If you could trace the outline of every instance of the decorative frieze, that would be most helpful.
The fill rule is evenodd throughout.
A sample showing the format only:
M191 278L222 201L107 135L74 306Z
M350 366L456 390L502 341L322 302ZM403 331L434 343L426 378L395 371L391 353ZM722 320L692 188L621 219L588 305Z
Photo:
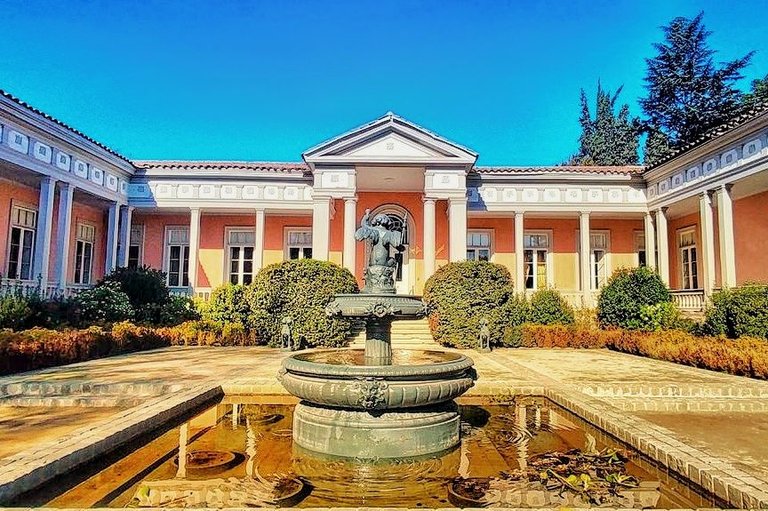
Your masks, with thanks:
M716 154L708 154L698 162L674 174L655 179L647 184L647 195L649 201L660 199L673 191L684 190L697 186L698 182L713 176L735 171L747 163L765 154L766 138L767 133L763 134L746 142L729 147Z
M242 201L293 202L297 203L310 201L312 197L312 188L306 184L302 186L293 184L272 183L263 185L259 185L240 183L188 183L150 181L149 183L126 183L126 189L129 199L137 201L152 199L188 200L189 199L217 201L224 203L228 201Z
M643 204L646 199L643 190L629 186L599 187L571 187L545 186L537 187L527 186L523 187L511 185L507 186L494 186L482 185L478 187L470 186L467 191L468 202L471 208L480 210L484 206L510 204L545 204L549 205L560 204Z
M128 180L121 178L72 155L51 144L37 138L33 135L28 135L17 128L6 125L0 125L0 144L14 151L25 155L33 161L50 165L59 172L70 173L79 178L106 189L105 191L119 193L126 196L128 192Z

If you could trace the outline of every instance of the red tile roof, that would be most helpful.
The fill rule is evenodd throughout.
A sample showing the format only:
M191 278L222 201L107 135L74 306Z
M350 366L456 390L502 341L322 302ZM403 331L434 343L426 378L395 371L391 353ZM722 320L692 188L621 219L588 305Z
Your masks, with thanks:
M265 162L243 161L189 161L167 160L155 160L151 161L133 161L134 165L139 169L148 169L181 172L219 171L236 170L285 173L298 172L309 172L309 167L307 164L298 162Z
M629 175L638 175L642 173L645 167L640 166L549 166L545 167L537 166L492 166L482 167L474 167L473 171L479 174L526 174L567 173L602 174Z
M1 89L0 90L0 95L36 114L64 128L113 155L129 163L133 163L129 159L107 146L86 135L80 131L65 123L36 108L15 96Z

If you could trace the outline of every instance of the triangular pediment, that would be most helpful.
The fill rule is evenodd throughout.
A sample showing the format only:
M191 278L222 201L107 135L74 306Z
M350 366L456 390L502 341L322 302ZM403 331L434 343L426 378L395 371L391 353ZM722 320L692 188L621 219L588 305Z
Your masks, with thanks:
M464 165L472 165L478 156L473 152L393 114L389 113L383 117L334 138L306 151L303 156L309 165L320 164L344 164L387 163L398 164L421 163Z

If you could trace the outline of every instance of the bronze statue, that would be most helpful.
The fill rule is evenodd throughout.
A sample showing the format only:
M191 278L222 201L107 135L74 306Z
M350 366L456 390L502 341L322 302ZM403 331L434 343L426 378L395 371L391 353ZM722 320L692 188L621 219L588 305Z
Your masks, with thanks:
M395 293L394 280L394 273L396 269L396 261L390 254L391 247L401 253L405 248L402 243L404 234L399 230L394 230L392 220L386 214L378 214L369 222L370 209L367 209L361 221L361 226L355 233L355 239L359 241L370 240L371 244L370 256L364 277L366 283L362 293Z

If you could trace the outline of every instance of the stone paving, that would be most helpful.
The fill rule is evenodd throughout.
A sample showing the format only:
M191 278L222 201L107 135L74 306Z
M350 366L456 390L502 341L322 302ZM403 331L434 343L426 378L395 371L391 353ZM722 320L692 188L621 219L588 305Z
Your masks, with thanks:
M654 458L712 491L735 507L768 507L768 383L604 350L577 350L501 349L488 354L465 352L474 359L480 379L470 393L476 395L543 394ZM112 438L118 423L135 429L148 420L178 412L191 404L194 392L212 392L216 388L226 393L285 394L275 377L285 353L267 348L197 348L172 348L122 356L0 378L0 416L29 423L27 441L13 444L12 456L0 459L0 467L16 470L19 462L42 470L44 465L31 463L37 453L42 462L51 463L50 443L78 442L76 431L57 437L62 432L43 428L24 415L23 406L46 407L51 420L65 423L73 417L71 406L102 408L103 415L78 417L78 422L103 441ZM107 407L123 408L144 403L111 416ZM0 453L6 437L0 423Z

